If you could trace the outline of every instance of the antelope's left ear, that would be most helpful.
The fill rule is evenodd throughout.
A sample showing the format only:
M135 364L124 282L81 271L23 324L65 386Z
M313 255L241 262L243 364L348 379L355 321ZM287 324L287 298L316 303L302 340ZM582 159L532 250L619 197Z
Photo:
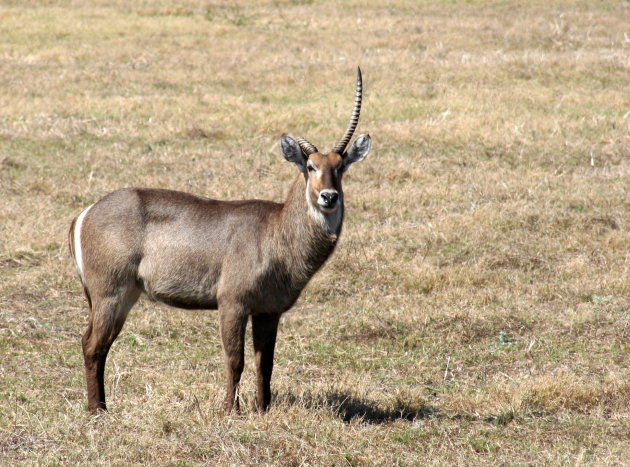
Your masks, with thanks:
M362 161L367 155L370 151L372 142L370 136L361 134L357 137L350 149L343 157L343 170L345 171L352 164L356 162Z
M296 164L301 171L305 171L306 167L306 158L303 153L299 145L292 137L285 134L281 137L280 143L281 149L285 159Z

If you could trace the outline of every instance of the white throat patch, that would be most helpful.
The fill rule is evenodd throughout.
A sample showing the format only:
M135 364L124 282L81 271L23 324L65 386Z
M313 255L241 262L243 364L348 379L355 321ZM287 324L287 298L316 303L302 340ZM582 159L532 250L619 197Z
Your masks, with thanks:
M312 203L309 195L310 181L309 179L305 192L306 200L309 207L309 211L311 215L322 228L329 234L336 235L342 219L343 209L343 200L340 193L339 205L336 210L328 214L321 211Z

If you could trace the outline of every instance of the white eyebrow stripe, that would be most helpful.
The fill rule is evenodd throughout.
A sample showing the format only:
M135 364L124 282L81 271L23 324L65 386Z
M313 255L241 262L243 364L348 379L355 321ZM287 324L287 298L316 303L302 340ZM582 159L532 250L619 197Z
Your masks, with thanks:
M75 265L76 267L82 282L85 286L85 281L83 271L83 263L81 243L81 230L82 224L87 213L91 209L93 205L91 205L83 210L77 219L74 227L73 238L75 254L74 253Z

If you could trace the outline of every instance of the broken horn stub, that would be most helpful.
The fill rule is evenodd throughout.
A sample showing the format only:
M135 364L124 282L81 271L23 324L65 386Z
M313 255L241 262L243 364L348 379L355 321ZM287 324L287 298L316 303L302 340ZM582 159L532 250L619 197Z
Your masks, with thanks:
M303 153L308 156L309 155L318 152L318 149L304 138L298 137L296 141L302 150Z

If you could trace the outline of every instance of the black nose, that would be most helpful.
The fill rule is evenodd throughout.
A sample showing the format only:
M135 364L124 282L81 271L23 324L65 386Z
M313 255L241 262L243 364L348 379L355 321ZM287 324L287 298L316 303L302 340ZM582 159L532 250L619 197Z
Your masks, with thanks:
M339 196L337 192L323 192L322 191L321 196L327 205L327 206L331 206L335 204L338 200Z

